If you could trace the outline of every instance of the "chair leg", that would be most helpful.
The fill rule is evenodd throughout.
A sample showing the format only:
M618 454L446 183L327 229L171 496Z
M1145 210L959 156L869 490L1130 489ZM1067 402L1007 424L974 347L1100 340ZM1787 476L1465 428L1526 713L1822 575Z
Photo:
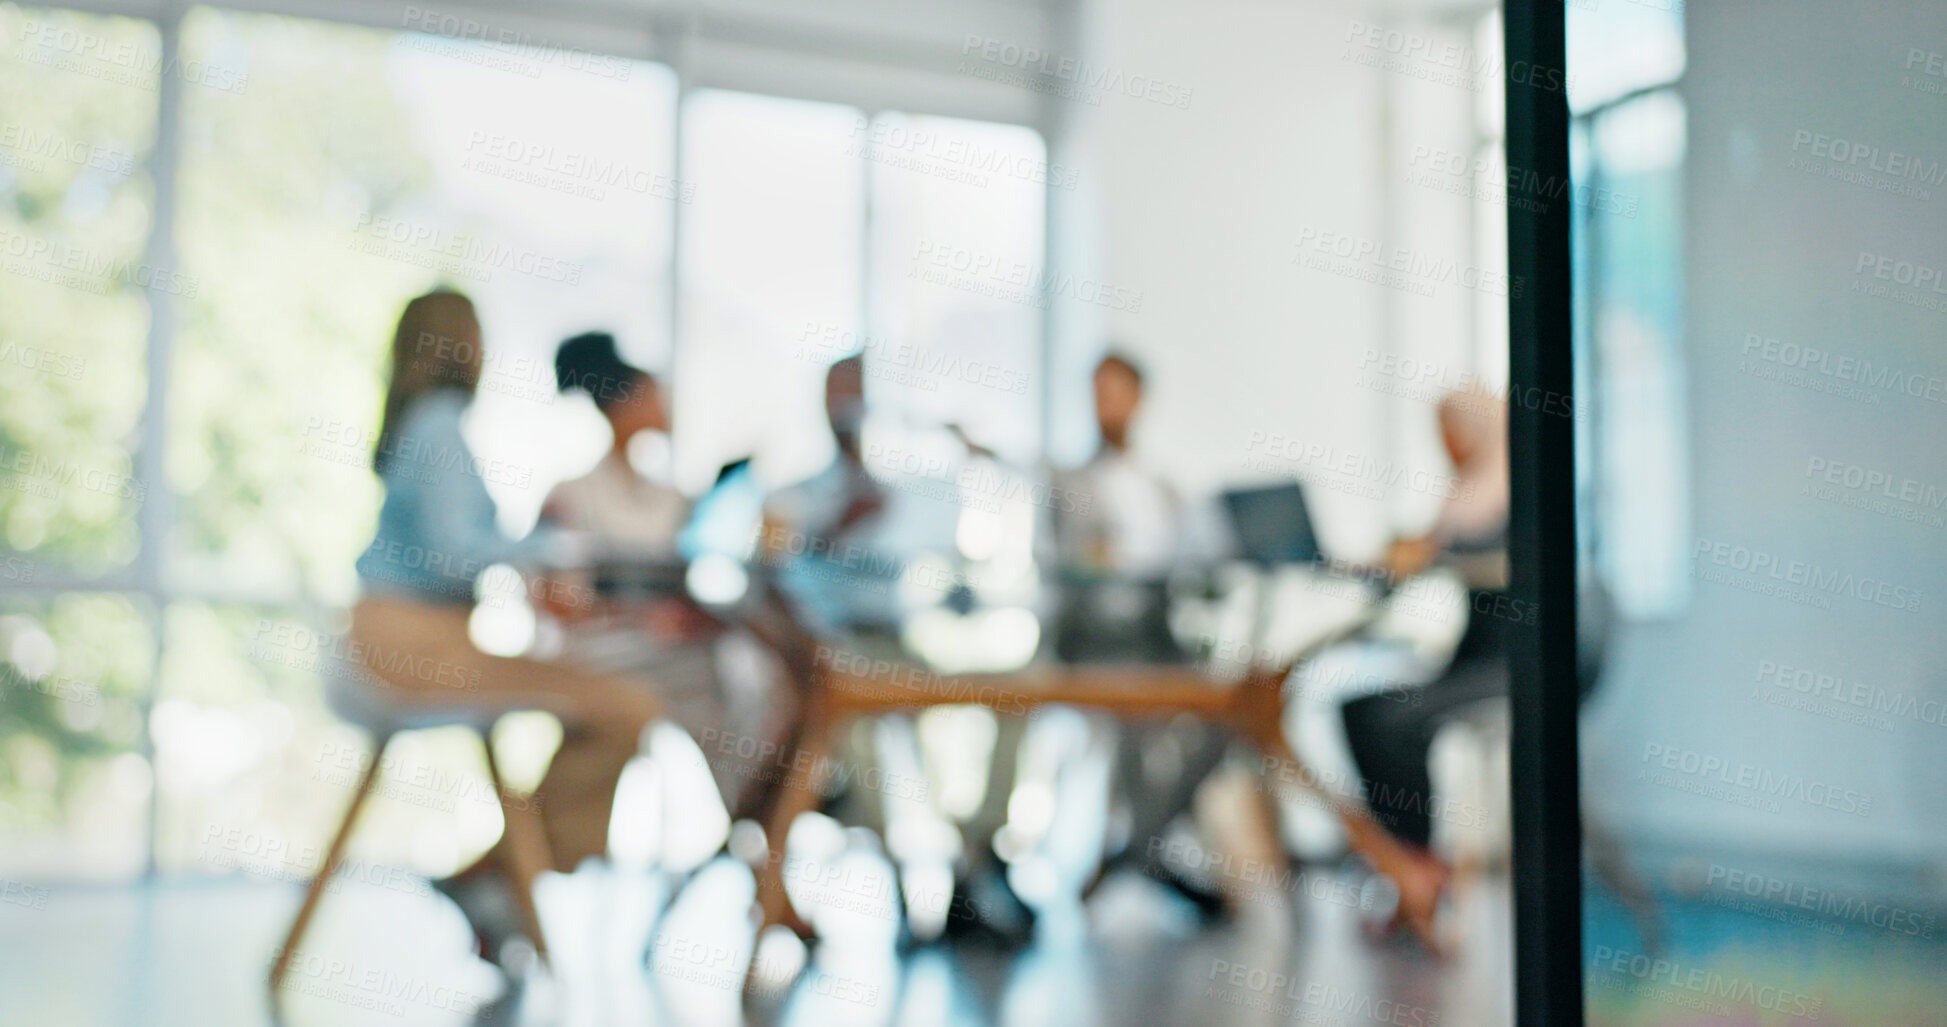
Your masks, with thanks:
M806 719L799 735L801 751L791 755L793 764L807 768L804 772L788 776L778 787L778 792L765 824L767 855L765 865L756 872L756 896L762 915L759 934L772 925L785 925L803 938L811 938L813 929L792 908L784 882L784 859L789 830L800 814L815 808L819 797L819 772L831 747L834 725L814 710Z
M509 877L518 912L539 956L546 961L549 955L535 898L535 885L540 873L553 865L542 826L536 819L531 803L518 806L514 803L499 770L491 734L481 735L488 771L503 814L505 837L499 851Z
M274 1005L304 935L330 881L341 861L353 827L377 777L390 737L379 737L369 765L361 776L349 806L329 846L323 863L307 888L306 894L275 962L269 980Z

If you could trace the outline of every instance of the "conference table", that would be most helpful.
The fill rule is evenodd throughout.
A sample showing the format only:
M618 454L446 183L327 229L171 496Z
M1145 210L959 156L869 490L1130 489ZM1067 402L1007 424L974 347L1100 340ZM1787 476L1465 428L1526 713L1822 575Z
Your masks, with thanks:
M981 705L1001 716L1023 716L1042 706L1058 705L1098 711L1130 722L1191 715L1230 733L1260 753L1259 771L1275 779L1264 793L1271 796L1295 782L1338 819L1352 848L1364 856L1378 873L1394 879L1412 857L1357 801L1325 787L1287 741L1284 734L1285 684L1299 664L1361 633L1383 613L1383 604L1369 601L1332 623L1317 628L1287 657L1246 667L1241 675L1216 674L1211 667L1130 663L1038 664L1012 672L943 675L912 661L882 658L858 659L843 645L809 636L789 617L775 618L760 630L791 666L800 709L795 730L785 742L796 766L810 769L771 781L772 793L753 805L763 823L768 856L756 872L756 900L762 915L759 932L781 925L809 941L816 931L792 906L785 887L785 846L791 824L820 803L823 771L847 726L857 719L951 705ZM1402 923L1437 953L1431 911L1401 910Z

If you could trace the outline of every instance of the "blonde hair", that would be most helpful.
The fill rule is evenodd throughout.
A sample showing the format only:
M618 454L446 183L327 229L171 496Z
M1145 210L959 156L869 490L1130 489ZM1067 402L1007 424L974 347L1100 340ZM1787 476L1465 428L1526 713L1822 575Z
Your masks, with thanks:
M381 428L372 459L375 471L384 472L396 435L410 406L416 399L443 388L462 389L471 398L477 386L483 361L481 331L472 301L458 292L438 290L410 300L400 318L391 347L390 372Z

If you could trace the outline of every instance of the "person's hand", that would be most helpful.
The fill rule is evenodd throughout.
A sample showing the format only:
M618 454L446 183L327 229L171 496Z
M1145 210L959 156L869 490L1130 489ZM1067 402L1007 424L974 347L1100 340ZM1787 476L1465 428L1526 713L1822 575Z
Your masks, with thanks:
M585 620L594 615L593 591L579 583L565 578L537 575L532 579L531 592L541 610L560 621L570 624Z
M1439 553L1438 543L1432 535L1397 540L1391 544L1385 560L1386 571L1396 581L1414 576L1430 567Z

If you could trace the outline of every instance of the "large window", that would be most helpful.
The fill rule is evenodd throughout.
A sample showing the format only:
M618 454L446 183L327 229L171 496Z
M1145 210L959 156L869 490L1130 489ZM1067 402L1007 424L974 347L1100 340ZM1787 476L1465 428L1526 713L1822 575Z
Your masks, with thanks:
M152 294L193 294L200 284L176 268L154 264L149 243L158 200L148 162L156 131L161 41L155 26L136 20L0 6L0 134L0 377L0 840L0 859L29 873L93 876L126 874L143 866L151 776L142 738L143 704L155 657L153 610L132 594L140 553L139 524L154 487L139 475L143 436ZM64 583L93 585L92 590L55 591Z
M1685 62L1680 16L1660 11L1606 12L1576 9L1570 56L1578 88L1571 92L1576 325L1578 493L1588 516L1582 529L1597 572L1621 614L1640 620L1679 614L1689 600L1689 451L1683 331L1684 236L1681 187L1687 134L1685 106L1676 80ZM1594 49L1592 39L1630 39L1629 49ZM1613 58L1622 51L1636 55L1629 63Z
M831 456L823 425L822 379L829 356L817 343L827 334L856 335L860 315L864 219L864 163L842 147L859 113L843 106L708 90L691 95L684 108L684 176L700 183L694 211L685 219L681 242L681 353L675 401L683 482L693 486L709 482L725 462L752 455L773 480L791 480L813 472Z
M645 469L700 491L725 461L753 455L773 482L803 476L828 457L820 384L826 364L853 351L882 366L868 392L875 430L930 430L950 421L1016 460L1037 454L1042 307L1031 289L1002 298L909 276L922 245L961 247L1040 274L1047 167L1040 135L1026 128L712 89L685 92L671 67L522 38L518 43L198 8L169 23L0 6L0 261L0 689L0 866L39 876L127 876L152 861L166 872L302 875L316 868L280 861L318 839L362 765L366 741L331 717L320 699L382 493L369 468L393 323L406 298L441 285L471 294L485 325L486 368L467 431L509 531L527 530L551 484L587 470L607 442L592 404L555 395L552 347L584 329L613 330L628 356L672 382L674 445L644 446ZM438 874L492 841L499 819L473 746L462 735L425 732L395 753L355 856ZM995 373L963 372L976 356Z

